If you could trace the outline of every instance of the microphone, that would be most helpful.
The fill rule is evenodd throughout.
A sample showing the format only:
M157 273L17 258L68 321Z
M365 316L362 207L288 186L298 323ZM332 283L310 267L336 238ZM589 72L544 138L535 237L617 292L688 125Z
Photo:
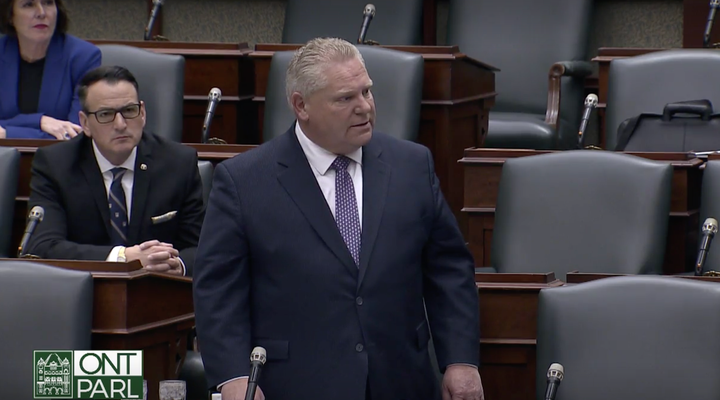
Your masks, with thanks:
M34 206L31 210L29 214L27 224L19 247L18 248L18 258L22 258L26 253L26 248L29 241L38 223L42 221L44 217L44 211L43 207L39 206Z
M547 374L547 385L545 397L545 400L554 400L559 386L563 379L564 375L564 368L561 364L557 363L553 363L549 368Z
M371 21L375 15L375 6L372 4L366 4L363 14L363 20L358 40L358 44L364 44L366 35Z
M153 0L153 6L147 26L145 30L144 40L148 41L151 40L151 32L163 3L164 0Z
M696 263L695 276L699 276L703 274L702 273L711 242L715 235L718 231L718 223L716 219L712 218L707 218L703 224L702 229L702 240L700 246Z
M705 48L709 47L710 42L710 38L715 17L716 11L720 6L720 0L710 0L710 8L704 34L703 45Z
M215 87L210 90L208 97L208 105L205 118L203 123L202 132L202 143L208 143L210 125L212 121L217 105L221 99L222 94L220 88Z
M584 109L582 118L578 134L578 144L579 148L582 148L584 135L588 125L589 119L593 109L597 106L598 102L598 95L591 93L586 98L584 104Z
M257 391L257 383L259 379L261 368L265 364L266 360L266 350L262 347L255 347L252 352L250 357L251 365L251 372L248 381L248 385L246 393L245 400L254 400L256 389Z

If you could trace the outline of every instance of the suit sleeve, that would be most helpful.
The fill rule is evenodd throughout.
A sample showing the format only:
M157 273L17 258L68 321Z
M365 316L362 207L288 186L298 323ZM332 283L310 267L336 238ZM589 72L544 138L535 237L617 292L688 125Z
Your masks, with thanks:
M42 131L39 129L24 127L13 126L9 126L3 125L4 121L0 121L0 127L6 128L6 139L55 139L55 137Z
M52 174L53 166L40 148L34 156L31 171L31 192L29 202L30 207L38 205L44 208L44 217L42 222L38 224L33 236L28 246L28 253L48 259L68 259L105 261L113 246L100 246L75 243L67 240L67 215L56 179Z
M75 124L80 124L79 119L79 113L82 109L76 87L83 77L90 71L100 66L101 64L101 52L99 48L92 46L92 50L81 54L75 62L78 66L73 66L74 77L73 75L72 101L69 114L67 120Z
M424 279L424 294L429 321L439 366L442 372L449 364L467 364L479 366L479 312L477 288L474 279L474 260L466 246L456 220L441 191L439 181L436 175L431 154L427 151L428 166L434 204L434 216L430 238L424 249L423 257Z
M180 224L174 245L180 252L180 258L182 259L186 269L186 276L192 276L199 238L204 216L203 191L202 183L197 165L197 154L195 153L192 159L192 169L186 181L186 195L183 200L182 209L180 213Z
M244 230L239 196L232 178L224 164L219 164L214 175L213 184L198 248L193 279L193 291L198 339L201 348L208 385L212 387L236 377L248 376L250 371L247 360L251 350L249 248Z
M40 120L44 114L40 113L35 113L31 114L19 114L11 118L3 120L0 120L0 126L5 127L3 128L14 127L25 128L29 129L40 130L41 125Z

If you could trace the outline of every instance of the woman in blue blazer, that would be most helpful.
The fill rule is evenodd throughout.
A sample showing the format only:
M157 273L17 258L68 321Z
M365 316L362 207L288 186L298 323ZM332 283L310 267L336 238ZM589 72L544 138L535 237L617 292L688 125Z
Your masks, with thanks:
M75 91L76 85L85 74L101 64L101 51L92 44L67 34L68 15L62 0L0 0L0 32L7 36L0 37L0 137L12 138L53 139L69 139L81 132L78 114L81 109L79 99Z

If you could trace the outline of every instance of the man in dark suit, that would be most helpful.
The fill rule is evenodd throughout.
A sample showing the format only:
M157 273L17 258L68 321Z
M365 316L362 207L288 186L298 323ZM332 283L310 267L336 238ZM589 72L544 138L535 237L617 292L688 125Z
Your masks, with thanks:
M139 260L146 270L191 275L204 212L201 181L197 165L197 154L195 150L143 131L146 115L144 103L138 99L138 83L127 69L120 67L100 67L89 72L81 81L78 89L82 107L80 120L84 133L71 140L38 149L33 160L29 206L42 206L45 211L44 219L38 226L28 246L28 253L44 258L119 261Z
M267 360L255 399L286 400L432 400L440 397L427 346L432 332L439 365L444 374L442 399L483 399L482 384L477 368L479 357L479 315L473 263L453 215L442 195L429 150L419 145L373 131L375 108L369 78L357 47L339 39L314 39L296 53L287 71L287 94L298 121L283 136L225 162L217 168L196 258L194 294L198 339L209 385L219 385L224 400L244 400L249 372L248 356L255 345L267 350Z

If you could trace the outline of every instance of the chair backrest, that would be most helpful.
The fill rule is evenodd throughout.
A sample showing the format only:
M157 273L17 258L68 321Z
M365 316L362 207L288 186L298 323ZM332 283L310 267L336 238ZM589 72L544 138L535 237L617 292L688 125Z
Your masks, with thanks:
M566 273L572 271L635 274L661 273L669 220L672 168L668 163L657 162L625 154L597 151L577 150L511 159L503 166L497 202L491 256L493 265L498 272L554 272L559 279L564 279Z
M32 399L34 386L33 377L33 350L89 350L91 346L91 337L93 302L93 281L90 273L63 269L30 262L14 261L1 261L0 266L0 304L5 304L0 310L0 351L3 356L0 360L0 374L3 378L3 383L0 387L0 399Z
M139 85L139 98L145 102L147 116L145 130L168 139L178 142L182 142L183 120L183 108L185 61L184 57L178 55L160 54L134 47L122 45L99 45L102 55L102 65L118 65L127 68L135 77Z
M701 234L701 228L706 218L714 218L720 221L720 190L720 160L713 160L706 163L702 178L700 217L698 229L698 234ZM720 241L716 235L707 254L703 271L715 271L720 272Z
M214 170L213 164L209 161L203 160L198 160L198 166L199 172L203 187L203 196L204 204L207 206L208 201L210 192L212 187L212 182Z
M557 394L557 400L570 399L598 400L602 399L631 400L642 399L665 400L688 398L708 400L720 398L720 340L720 313L716 312L720 300L720 285L675 277L632 276L611 278L570 286L541 290L539 297L537 337L536 399L545 400L546 372L551 363L558 362L564 366L565 374Z
M15 202L19 172L19 165L20 155L17 149L8 147L0 147L0 178L0 257L14 257L16 254L11 250L12 228L14 218Z
M593 0L517 0L510 2L494 0L450 0L449 7L447 44L459 46L461 52L501 69L495 75L498 94L493 111L502 111L545 114L548 100L548 72L555 62L585 60L587 56ZM562 105L573 105L575 110L582 106L584 79L562 78Z
M357 43L363 19L363 12L368 0L292 0L287 3L282 39L283 43L302 44L314 38L323 37L338 37L349 41L353 43ZM422 16L423 0L376 0L372 2L376 9L376 13L369 26L365 40L373 40L383 45L420 45L422 41Z
M713 84L713 77L720 68L720 51L701 49L679 49L651 53L624 59L613 60L610 64L606 116L606 149L616 149L618 127L625 120L645 112L662 114L665 105L669 103L691 100L707 99L711 101L716 113L720 110L720 80Z
M369 75L373 82L372 91L376 106L377 114L375 130L404 139L416 141L419 131L424 69L424 61L421 55L370 46L358 46L364 60ZM269 73L265 104L263 131L263 140L268 141L283 134L296 119L287 101L285 87L287 68L293 56L294 52L276 52L273 56Z

